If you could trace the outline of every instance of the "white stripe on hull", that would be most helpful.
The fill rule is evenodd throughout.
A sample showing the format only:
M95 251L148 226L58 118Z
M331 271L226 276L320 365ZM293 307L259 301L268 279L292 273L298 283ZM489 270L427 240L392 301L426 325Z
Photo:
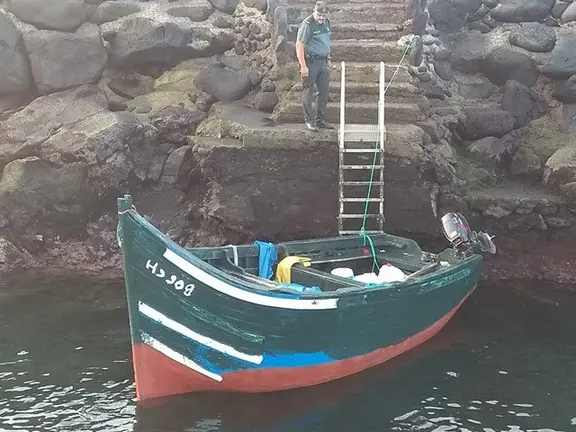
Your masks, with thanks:
M288 309L305 310L319 310L336 309L337 305L338 299L296 299L273 297L259 294L238 288L223 281L202 270L167 248L163 256L166 259L199 281L220 292L240 300L259 305Z
M223 380L222 376L207 370L182 354L178 353L162 343L145 333L141 333L142 342L165 355L171 359L207 377L219 382Z
M181 324L175 321L146 304L139 301L138 306L139 311L144 315L150 318L156 322L190 339L223 353L242 360L256 364L260 364L263 360L263 355L252 355L241 352L230 346L219 342L200 334Z

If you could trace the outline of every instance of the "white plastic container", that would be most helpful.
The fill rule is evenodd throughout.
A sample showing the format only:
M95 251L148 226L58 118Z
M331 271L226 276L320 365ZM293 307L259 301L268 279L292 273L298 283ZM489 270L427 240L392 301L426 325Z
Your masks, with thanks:
M386 264L381 267L379 271L378 276L379 281L383 282L387 282L404 281L406 278L406 274L400 269L390 264Z
M356 281L366 283L372 283L377 284L381 282L378 278L378 277L375 273L371 272L372 273L365 273L355 276L354 279Z
M334 275L346 278L352 278L354 277L354 273L352 269L350 268L344 267L340 267L338 268L334 268L331 272L332 275Z

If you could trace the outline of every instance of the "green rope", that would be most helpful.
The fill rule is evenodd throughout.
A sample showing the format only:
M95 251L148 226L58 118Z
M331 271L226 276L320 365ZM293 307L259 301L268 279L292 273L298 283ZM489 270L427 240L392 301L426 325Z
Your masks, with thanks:
M373 265L372 270L379 269L378 263L376 257L376 253L374 243L371 237L366 232L366 224L368 211L369 201L371 193L377 157L377 153L375 150L374 153L368 186L367 196L365 201L362 225L359 235L363 238L363 246L366 246L366 242L369 243L373 259ZM402 63L411 50L415 38L412 36L409 42L406 46L399 62L390 80L385 88L384 92L385 94L397 74ZM380 135L378 135L374 149L376 150L380 144Z

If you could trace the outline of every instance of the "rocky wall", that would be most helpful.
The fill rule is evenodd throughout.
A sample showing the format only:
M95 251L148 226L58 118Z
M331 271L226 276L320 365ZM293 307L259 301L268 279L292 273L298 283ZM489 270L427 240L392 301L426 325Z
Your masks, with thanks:
M125 192L133 193L139 210L174 239L190 246L248 241L256 237L277 240L335 234L336 152L328 140L311 141L309 136L256 137L264 116L239 113L250 126L238 131L218 117L221 105L232 102L267 113L274 109L285 83L294 84L293 48L287 39L286 8L279 2L220 0L69 0L65 1L15 0L0 2L0 56L0 100L0 265L49 265L96 269L120 267L115 231L115 198ZM431 102L426 119L418 122L410 145L389 143L387 224L393 232L438 239L442 236L438 219L443 211L464 211L474 226L496 232L500 253L488 272L495 277L543 277L561 280L575 279L569 263L576 259L576 249L570 247L576 225L576 139L574 133L576 66L574 3L542 1L407 0L404 28L417 35L410 59L412 73ZM195 135L216 130L207 141ZM557 251L545 258L541 249Z
M453 168L454 179L438 186L438 211L459 210L473 217L479 224L499 232L505 239L520 238L530 231L526 248L553 248L560 238L575 239L576 210L574 188L576 177L576 92L576 4L570 0L523 1L511 0L429 0L426 6L428 21L418 38L421 45L421 61L410 70L432 103L426 121L420 124L429 134L434 144L439 147ZM564 265L566 275L570 258L575 253L564 245L558 262L568 255Z
M44 265L48 262L85 265L97 259L111 258L111 266L118 265L114 234L114 203L118 194L148 189L158 205L160 196L174 197L182 183L185 170L190 169L189 140L202 120L209 116L212 105L219 101L234 101L270 112L277 102L276 86L270 78L278 75L272 24L265 19L266 1L209 0L69 0L65 1L9 0L0 2L0 191L0 266L21 263Z

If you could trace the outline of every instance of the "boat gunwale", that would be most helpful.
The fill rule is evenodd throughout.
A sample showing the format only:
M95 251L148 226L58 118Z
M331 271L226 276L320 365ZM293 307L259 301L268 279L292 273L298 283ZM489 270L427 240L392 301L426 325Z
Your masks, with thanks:
M292 291L281 288L274 290L256 282L251 282L215 266L193 254L190 249L184 247L175 242L146 219L138 211L134 210L120 215L120 218L127 217L132 217L137 225L146 230L164 244L166 248L177 256L222 282L249 293L278 299L291 300L336 300L361 294L392 290L401 291L415 288L433 279L449 275L479 260L483 260L482 256L475 253L448 266L441 266L436 270L407 281L388 282L383 285L361 286L352 285L332 291L314 291L304 292ZM224 248L227 246L215 246L214 248ZM341 278L344 282L346 278Z

